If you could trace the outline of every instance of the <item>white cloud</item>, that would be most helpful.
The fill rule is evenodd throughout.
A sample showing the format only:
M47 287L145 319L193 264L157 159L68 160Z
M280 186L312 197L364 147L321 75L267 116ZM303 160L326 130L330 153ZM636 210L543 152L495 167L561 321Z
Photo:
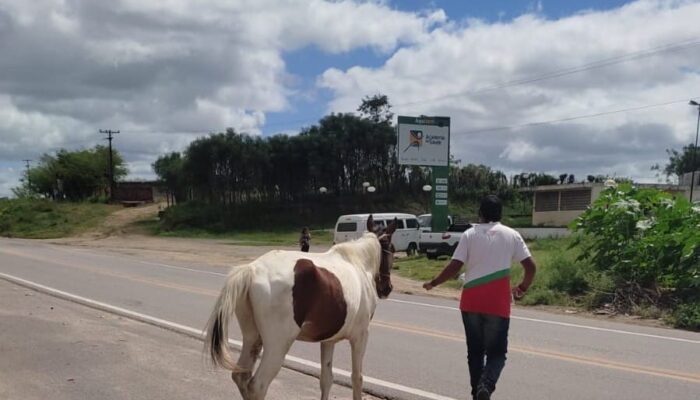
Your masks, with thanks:
M428 39L400 48L379 68L354 67L346 70L328 69L318 80L318 86L331 90L334 96L328 111L352 111L363 95L380 92L388 95L398 115L447 115L452 117L452 152L465 163L476 162L515 172L525 169L556 172L619 174L647 180L654 178L649 166L667 161L664 149L689 142L694 128L693 110L683 102L700 95L699 46L678 49L555 78L492 90L484 90L500 84L538 76L610 58L694 39L700 42L700 2L642 0L611 11L585 12L552 21L543 16L540 2L533 3L533 14L526 14L507 22L490 23L471 19L463 25L448 24L431 31ZM466 134L489 127L513 126L665 102L674 100L682 102L666 106L579 120L553 125L526 126L510 130Z
M260 132L267 112L288 110L295 79L286 72L284 53L311 46L334 53L367 47L386 54L398 47L426 40L431 29L445 22L446 16L441 10L411 13L394 10L382 1L260 0L117 0L108 2L87 0L3 0L0 6L0 161L14 162L62 147L88 147L101 142L99 128L120 129L119 148L140 177L147 173L147 166L164 149L179 150L197 135L230 127L255 134ZM0 177L6 180L13 174L0 170ZM0 188L0 195L8 194L7 188Z
M23 176L23 173L19 169L12 167L0 167L0 198L5 197L10 197L12 194L12 188L17 187L20 180Z

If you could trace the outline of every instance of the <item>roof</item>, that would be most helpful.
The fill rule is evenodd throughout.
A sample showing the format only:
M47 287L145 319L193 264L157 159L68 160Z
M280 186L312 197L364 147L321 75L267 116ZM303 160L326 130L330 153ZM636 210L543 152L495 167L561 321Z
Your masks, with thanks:
M347 218L351 219L355 218L362 219L367 219L371 215L372 215L374 219L383 219L396 217L409 218L416 218L416 215L404 213L373 213L371 214L367 213L365 214L354 214L342 215L338 218Z

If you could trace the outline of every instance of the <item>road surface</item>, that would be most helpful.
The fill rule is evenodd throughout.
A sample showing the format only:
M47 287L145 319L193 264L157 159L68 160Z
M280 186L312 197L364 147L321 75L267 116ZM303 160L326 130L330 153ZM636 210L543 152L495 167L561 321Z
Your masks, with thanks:
M543 399L673 399L684 400L700 398L700 334L674 330L646 327L516 308L512 319L508 360L494 399L538 400ZM134 256L114 254L106 251L48 244L42 242L2 239L0 243L0 274L19 278L87 298L197 329L204 327L226 272L219 267L202 264L155 263ZM467 399L468 383L466 351L460 317L454 301L418 296L392 295L390 300L381 301L371 327L370 340L365 360L365 373L373 383L367 385L375 392L401 399ZM290 353L298 358L318 362L318 345L296 343ZM342 344L336 350L335 367L346 370L350 369L349 346ZM239 338L238 330L234 327L231 338Z

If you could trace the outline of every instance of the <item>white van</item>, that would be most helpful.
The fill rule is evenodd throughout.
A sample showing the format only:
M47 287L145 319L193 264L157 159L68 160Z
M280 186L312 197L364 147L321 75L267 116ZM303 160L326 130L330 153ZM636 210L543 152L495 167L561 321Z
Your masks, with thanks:
M418 220L415 215L400 213L378 213L372 215L375 223L385 226L396 218L398 223L397 228L392 237L392 242L396 251L404 251L409 255L415 254L418 248L418 244L420 237L420 233ZM350 215L343 215L339 217L335 227L334 236L334 243L340 243L360 238L366 230L366 223L370 214L352 214Z

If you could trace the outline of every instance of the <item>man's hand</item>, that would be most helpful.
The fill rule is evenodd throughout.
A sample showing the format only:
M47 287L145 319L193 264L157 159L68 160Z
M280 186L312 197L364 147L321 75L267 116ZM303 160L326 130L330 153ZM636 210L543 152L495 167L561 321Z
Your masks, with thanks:
M512 288L512 294L514 298L514 299L518 300L522 299L525 294L525 291L522 290L520 286L520 285L517 286Z
M432 289L434 286L430 283L432 282L426 282L423 284L423 288L428 291Z

